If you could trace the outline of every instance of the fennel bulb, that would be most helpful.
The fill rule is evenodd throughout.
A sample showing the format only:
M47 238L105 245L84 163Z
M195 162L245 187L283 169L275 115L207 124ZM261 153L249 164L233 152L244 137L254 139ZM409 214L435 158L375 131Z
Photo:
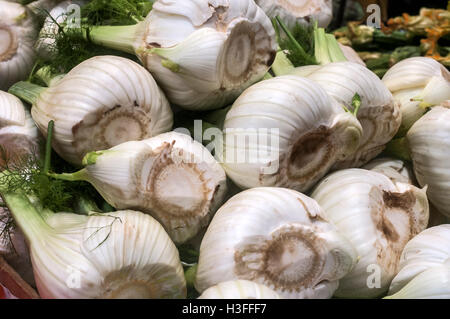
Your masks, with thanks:
M201 243L195 287L201 293L222 282L239 279L252 281L266 286L285 298L330 298L338 286L339 280L351 270L357 261L356 252L350 242L338 232L334 225L326 220L319 205L312 199L293 190L267 187L269 188L255 188L241 192L230 199L216 213Z
M58 33L59 25L63 25L67 20L69 12L70 13L69 9L73 9L73 5L81 6L85 4L86 0L67 0L59 3L55 6L49 12L49 16L46 17L42 28L39 33L39 36L35 45L36 51L40 58L48 60L54 58L57 53L55 47L56 41L55 37Z
M359 257L359 261L350 273L340 280L335 296L347 298L372 298L380 296L387 291L391 281L398 272L400 256L407 242L427 227L429 215L429 207L425 191L411 185L392 181L386 176L376 172L359 169L349 169L336 172L324 178L318 185L311 195L323 209L325 217L336 225L337 229L351 242L357 251Z
M444 266L450 270L450 225L446 224L430 228L423 231L407 243L402 253L399 268L400 270L393 280L390 286L389 294L395 294L404 289L408 290L407 286L424 272L431 269ZM444 288L441 284L436 287ZM450 282L447 281L448 286L450 287ZM418 281L423 281L423 279L418 279ZM450 293L450 290L446 290Z
M165 96L149 73L143 67L132 61L124 58L113 56L98 56L85 61L73 69L61 79L48 88L39 87L25 82L15 84L9 91L33 104L31 112L33 118L42 133L46 135L49 121L53 120L55 124L53 143L54 150L64 159L75 165L80 165L84 156L91 151L106 149L127 141L145 139L171 130L173 123L173 113Z
M108 150L90 153L85 158L84 163L86 167L82 170L73 174L54 175L54 177L71 180L82 180L90 182L99 192L107 202L117 209L136 209L150 214L162 224L173 240L177 243L183 243L192 238L205 228L226 194L226 179L225 172L205 147L188 136L180 133L170 132L137 142L133 141L121 144Z
M394 182L408 183L416 186L416 181L412 167L409 163L397 159L391 158L379 158L370 162L361 168L368 170L374 171L382 174L388 177Z
M295 76L281 76L252 85L235 102L226 116L224 124L223 166L228 176L240 187L247 188L262 186L274 186L291 188L300 191L307 190L326 174L335 163L348 157L358 148L362 134L361 125L354 115L347 112L317 84L313 81ZM279 131L274 133L264 132L273 129Z
M186 285L182 267L177 249L159 223L150 216L135 211L122 211L105 214L93 213L89 216L66 213L53 213L33 206L32 199L19 193L3 193L2 195L16 222L20 226L28 240L37 288L41 298L81 299L100 298L122 299L127 298L184 298L186 294Z
M12 166L17 165L26 160L28 156L39 156L39 151L40 135L38 130L31 117L29 112L18 98L6 92L0 91L0 147L1 151L0 156L0 170L5 168L6 165Z
M402 124L399 133L400 136L404 136L415 122L426 112L426 108L438 105L447 100L450 100L450 72L441 64L432 58L424 57L414 57L403 60L392 67L383 77L383 81L387 87L393 94L397 102L400 103L400 108L402 115Z
M408 146L411 156L416 177L420 185L428 187L427 193L430 201L440 212L450 218L450 196L449 198L450 187L448 180L450 172L450 164L448 158L450 127L449 123L450 119L450 109L441 106L434 107L414 124L409 131L406 138Z
M358 63L359 64L363 66L366 66L365 62L363 61L359 55L352 47L338 43L340 48L346 59L350 62Z
M326 28L330 23L332 19L332 10L333 8L331 0L255 0L258 5L266 12L269 17L274 18L278 16L291 28L295 26L296 23L311 24L317 21L319 27Z
M115 27L93 27L89 33L89 39L95 43L116 49L136 54L155 78L166 94L170 102L190 110L204 110L224 107L231 103L251 84L262 79L274 60L277 47L274 30L270 20L262 10L251 0L157 0L145 20L133 26Z
M19 81L24 80L28 77L33 67L35 60L35 55L33 47L38 35L33 15L26 7L16 3L0 0L0 90L8 90L11 85Z
M424 271L414 278L402 289L396 293L385 298L386 299L450 299L450 265L445 266L438 266Z
M18 98L6 92L0 91L0 171L7 169L14 169L22 165L27 163L29 158L34 157L39 158L40 153L39 144L41 140L39 132L33 121L29 112ZM8 210L0 205L0 253L5 259L30 285L34 285L34 280L32 272L30 259L29 255L22 232L16 227L12 226L12 220ZM0 204L3 203L0 197Z
M206 289L198 299L280 299L279 295L271 289L263 285L259 284L246 280L235 280L233 281L222 282L214 286Z
M356 93L361 97L361 103L356 115L362 126L363 130L363 135L357 151L346 159L335 164L335 168L341 169L346 168L360 167L379 155L384 149L386 144L396 135L401 123L401 115L399 107L392 95L380 79L371 71L364 66L358 64L353 62L337 62L327 64L321 67L307 67L305 72L300 68L300 70L294 70L293 74L303 74L309 79L314 81L322 86L326 92L336 100L340 105L344 105L348 109L354 111L352 105L352 100Z

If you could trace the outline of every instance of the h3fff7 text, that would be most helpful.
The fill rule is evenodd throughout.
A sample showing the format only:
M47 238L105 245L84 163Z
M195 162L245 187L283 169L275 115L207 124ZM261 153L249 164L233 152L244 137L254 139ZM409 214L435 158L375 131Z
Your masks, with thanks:
M227 304L226 308L226 312L230 314L262 314L264 313L266 308L266 304Z

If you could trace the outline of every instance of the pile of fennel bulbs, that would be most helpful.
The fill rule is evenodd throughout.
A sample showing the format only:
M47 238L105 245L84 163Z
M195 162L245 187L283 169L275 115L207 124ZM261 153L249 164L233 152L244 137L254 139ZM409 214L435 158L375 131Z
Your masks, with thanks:
M450 279L448 218L431 218L435 213L450 217L449 71L430 58L412 58L397 64L380 79L321 29L314 30L316 64L295 68L276 40L290 38L297 24L327 27L332 17L331 0L155 0L147 17L133 17L135 25L93 25L81 30L79 40L119 51L106 55L90 57L64 73L34 62L37 54L46 61L62 54L53 48L65 26L67 5L102 2L41 0L28 6L0 0L0 91L0 109L0 230L11 238L0 237L0 253L45 298L185 298L192 295L201 299L356 298L450 298L447 284ZM92 184L92 198L79 198L73 193L73 208L50 209L44 205L44 193L64 189L57 185L78 185L87 189ZM201 127L214 129L188 136L189 127L175 127L187 117L210 121ZM37 177L47 180L38 191L16 186ZM50 14L39 31L38 6L43 6ZM52 150L64 161L62 167L50 163ZM285 33L279 38L271 18L277 20ZM216 137L210 145L202 145L202 134ZM127 0L101 3L105 6L137 3ZM42 134L47 140L45 152L41 150Z
M25 80L32 70L35 60L36 55L33 49L33 47L38 37L38 31L34 14L26 7L19 4L2 0L0 3L0 90L8 90L11 85L21 80Z

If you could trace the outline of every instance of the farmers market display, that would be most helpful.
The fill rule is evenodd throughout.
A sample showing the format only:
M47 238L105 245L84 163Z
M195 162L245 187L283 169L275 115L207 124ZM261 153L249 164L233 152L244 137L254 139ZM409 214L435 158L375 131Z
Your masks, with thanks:
M450 299L450 15L448 8L423 8L418 12L382 20L378 28L361 21L344 21L331 0L280 1L274 0L40 0L36 1L0 0L0 299L48 298L53 299L220 299L437 298Z

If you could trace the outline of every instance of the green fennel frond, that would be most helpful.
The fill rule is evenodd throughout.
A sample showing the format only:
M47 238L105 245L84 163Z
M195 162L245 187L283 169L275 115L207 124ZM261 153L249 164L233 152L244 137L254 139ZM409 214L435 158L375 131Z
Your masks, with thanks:
M287 51L287 56L296 68L297 67L308 65L316 65L318 64L315 58L314 43L314 28L311 24L307 26L297 23L293 29L290 31L278 17L275 21L276 21L286 35L285 37L281 36L278 30L279 45L282 50Z
M152 8L152 1L138 0L92 0L87 5L83 6L81 12L84 22L88 25L107 25L111 26L118 25L131 25L143 21Z
M66 23L59 23L45 10L46 16L50 18L57 29L56 33L52 31L41 34L41 37L49 39L48 49L51 53L49 58L45 64L49 66L52 73L59 74L67 73L73 68L82 62L95 56L108 55L114 55L128 58L137 62L138 60L135 56L122 52L97 45L89 41L89 32L91 28L95 26L106 25L114 26L123 25L133 25L143 20L151 9L152 2L141 0L93 0L81 8L81 26L68 28ZM70 12L65 15L69 16Z
M95 213L97 214L92 214L89 216L96 216L109 217L113 219L111 223L107 225L100 227L95 227L96 230L91 234L90 235L86 240L87 241L95 236L101 231L104 229L110 228L104 239L95 247L90 251L93 251L99 247L108 240L111 235L112 231L112 227L116 221L118 221L122 224L122 220L120 217L104 214L98 213L100 214Z

